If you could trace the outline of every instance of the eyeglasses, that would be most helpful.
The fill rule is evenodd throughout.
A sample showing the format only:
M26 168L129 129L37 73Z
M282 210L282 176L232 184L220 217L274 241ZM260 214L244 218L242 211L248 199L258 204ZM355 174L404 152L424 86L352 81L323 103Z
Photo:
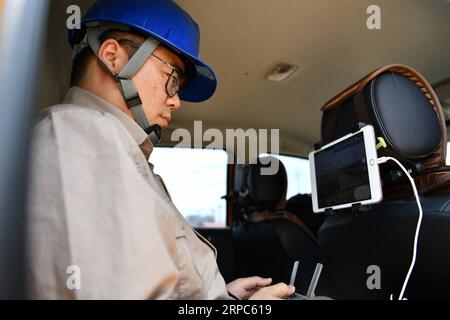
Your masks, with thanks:
M175 96L179 91L181 86L182 79L185 77L179 74L181 73L179 69L164 60L156 55L152 53L151 55L163 63L167 66L172 69L172 71L168 79L167 80L165 88L166 88L166 93L171 97Z
M170 68L172 71L168 78L165 86L166 92L170 97L174 97L179 91L182 85L183 80L185 79L183 74L178 68L167 62L158 56L153 53L151 55ZM127 43L132 45L137 48L140 46L140 45L131 40L127 39L116 39L119 43L123 42L127 42Z

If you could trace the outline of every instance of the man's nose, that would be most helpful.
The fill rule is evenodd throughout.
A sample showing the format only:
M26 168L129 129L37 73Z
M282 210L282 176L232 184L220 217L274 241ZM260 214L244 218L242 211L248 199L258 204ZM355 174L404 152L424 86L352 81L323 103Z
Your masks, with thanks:
M179 97L179 96L178 92L175 96L171 97L168 98L167 103L170 108L174 111L178 110L181 106L181 101Z

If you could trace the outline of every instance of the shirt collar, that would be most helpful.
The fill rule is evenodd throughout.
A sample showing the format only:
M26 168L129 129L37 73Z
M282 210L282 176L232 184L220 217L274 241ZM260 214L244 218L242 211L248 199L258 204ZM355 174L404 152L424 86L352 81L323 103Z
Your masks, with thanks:
M64 100L64 104L71 104L85 106L100 111L108 113L112 115L119 120L126 129L128 131L139 146L145 146L146 152L144 152L148 159L152 151L153 146L149 140L147 134L132 118L109 102L89 91L78 87L71 87L68 92Z

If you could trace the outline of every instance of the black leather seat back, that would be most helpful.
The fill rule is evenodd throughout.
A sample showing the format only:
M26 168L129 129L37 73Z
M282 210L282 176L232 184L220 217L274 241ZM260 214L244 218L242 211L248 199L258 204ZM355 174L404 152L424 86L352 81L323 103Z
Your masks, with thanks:
M317 214L313 212L311 194L297 194L289 199L287 202L287 207L288 211L295 213L309 228L314 235L318 238L318 232L326 217L326 214Z
M317 263L322 261L317 245L309 236L294 224L287 220L281 219L256 223L246 222L242 222L232 230L239 262L241 266L241 276L252 276L256 275L266 277L271 277L274 283L282 282L289 283L293 265L296 260L300 261L299 273L295 283L297 292L305 294L307 290ZM317 292L324 295L329 293L320 290L325 283L322 276Z
M391 293L398 297L410 265L413 251L413 242L418 216L418 211L415 199L405 199L386 202L373 206L372 210L360 213L356 216L351 212L345 211L327 219L322 226L319 233L319 245L325 257L325 265L332 272L331 276L336 280L338 289L333 295L337 298L352 299L389 299ZM433 197L423 197L421 201L425 213L420 234L416 265L410 279L407 292L405 296L410 299L442 298L449 299L450 295L448 288L450 284L450 257L448 253L450 248L450 199L448 195ZM367 268L371 266L378 266L380 270L381 289L370 290L367 285L367 281L374 273Z
M238 225L233 228L233 235L239 262L241 266L241 276L250 276L257 275L265 277L272 277L274 283L281 282L289 283L293 265L296 260L300 261L299 273L295 285L298 292L305 294L307 290L317 262L322 262L317 245L311 237L302 229L290 220L282 218L258 222L252 222L246 219L245 215L255 214L256 215L274 211L286 209L286 200L287 180L285 168L280 160L277 175L267 176L261 175L261 163L244 166L237 172L236 187L236 193L240 195L234 201L241 215ZM322 280L316 292L327 294L321 289L324 283ZM275 158L271 157L272 161L279 161Z

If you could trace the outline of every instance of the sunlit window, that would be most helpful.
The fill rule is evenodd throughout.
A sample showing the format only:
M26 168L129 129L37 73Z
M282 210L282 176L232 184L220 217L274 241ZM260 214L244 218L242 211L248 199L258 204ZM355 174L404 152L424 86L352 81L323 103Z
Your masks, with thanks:
M226 194L227 178L227 152L220 150L212 150L173 148L155 148L150 158L150 162L154 165L154 171L162 177L168 189L174 203L179 210L192 226L197 227L226 227L226 201L220 198Z

